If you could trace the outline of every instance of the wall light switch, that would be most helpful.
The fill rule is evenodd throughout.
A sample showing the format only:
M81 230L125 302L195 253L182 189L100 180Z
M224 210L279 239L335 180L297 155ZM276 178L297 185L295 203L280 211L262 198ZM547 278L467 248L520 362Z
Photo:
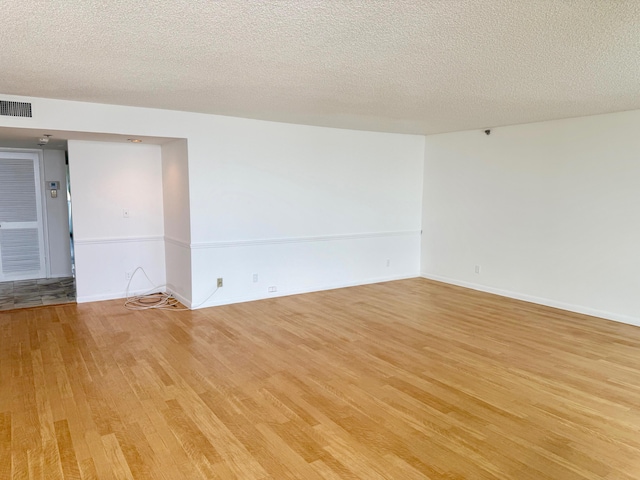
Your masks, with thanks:
M122 210L123 218L129 218L130 216L130 212L128 208L125 208Z

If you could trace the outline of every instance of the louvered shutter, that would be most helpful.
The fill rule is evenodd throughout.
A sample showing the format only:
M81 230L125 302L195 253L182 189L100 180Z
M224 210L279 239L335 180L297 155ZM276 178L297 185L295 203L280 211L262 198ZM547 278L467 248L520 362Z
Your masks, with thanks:
M11 280L25 278L36 278L44 276L43 241L41 218L38 159L37 154L0 152L0 280Z

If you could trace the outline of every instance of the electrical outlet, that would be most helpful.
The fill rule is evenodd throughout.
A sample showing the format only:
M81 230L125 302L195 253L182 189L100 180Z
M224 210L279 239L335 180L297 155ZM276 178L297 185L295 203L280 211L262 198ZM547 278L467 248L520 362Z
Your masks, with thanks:
M223 287L223 278L217 278L217 288Z
M258 274L253 274L252 279L253 279L253 283L257 283L258 281Z
M481 266L479 265L475 265L475 272L476 274L480 274L481 272Z
M127 281L131 280L132 276L132 272L125 272L125 278Z
M268 288L268 292L272 293L277 291L277 287L275 286L271 286L269 287Z
M390 267L390 259L387 259L386 262L386 266L389 267Z

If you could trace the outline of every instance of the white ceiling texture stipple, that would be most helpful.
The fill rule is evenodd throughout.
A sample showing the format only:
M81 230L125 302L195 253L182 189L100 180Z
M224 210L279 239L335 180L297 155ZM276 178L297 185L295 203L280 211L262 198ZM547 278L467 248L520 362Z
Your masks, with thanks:
M190 111L344 128L424 134L490 127L640 108L640 1L636 0L203 0L69 0L50 2L31 0L0 0L2 23L0 31L0 93Z

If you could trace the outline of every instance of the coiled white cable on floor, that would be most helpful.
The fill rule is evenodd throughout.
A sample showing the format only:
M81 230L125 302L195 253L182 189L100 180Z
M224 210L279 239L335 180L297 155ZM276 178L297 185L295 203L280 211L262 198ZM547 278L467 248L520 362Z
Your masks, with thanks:
M165 292L167 285L160 285L154 286L144 293L132 296L129 295L130 285L135 275L139 270L143 273L150 285L155 285L142 267L137 267L133 272L127 284L126 291L126 299L124 304L125 308L132 310L143 310L154 309L186 311L191 310L185 307L169 293ZM192 307L192 309L200 307L212 297L217 292L218 288L215 288L209 296L201 303Z

